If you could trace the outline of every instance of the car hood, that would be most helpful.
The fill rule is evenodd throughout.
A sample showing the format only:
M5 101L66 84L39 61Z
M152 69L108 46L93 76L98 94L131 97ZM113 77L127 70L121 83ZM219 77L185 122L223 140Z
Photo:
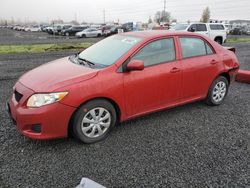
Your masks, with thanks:
M62 87L68 86L69 85L90 79L97 75L99 69L91 69L91 68L76 64L71 62L68 57L67 57L60 59L47 63L32 70L24 74L19 80L22 84L31 89L35 92L51 92Z

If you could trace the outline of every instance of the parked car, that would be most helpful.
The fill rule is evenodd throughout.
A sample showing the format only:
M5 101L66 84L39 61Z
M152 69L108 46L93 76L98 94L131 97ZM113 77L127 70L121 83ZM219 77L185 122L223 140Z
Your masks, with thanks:
M105 29L104 34L106 37L109 36L116 34L118 34L118 32L119 30L123 32L127 32L129 30L125 27L119 26L115 26L111 28L109 29L111 30L106 30Z
M230 32L231 35L242 35L243 33L243 28L241 27L237 27L233 28Z
M222 104L228 92L229 86L233 82L239 68L239 64L235 54L235 48L225 48L205 36L199 34L188 32L150 31L152 32L132 32L115 35L100 41L78 54L53 61L28 72L19 79L13 88L13 94L6 106L14 123L22 134L32 139L47 139L67 137L70 132L77 138L86 143L91 143L99 141L105 138L115 124L136 117L160 110L177 106L199 100L204 100L209 105L215 106Z
M41 31L41 27L37 25L29 27L29 30L27 31L33 32L37 32Z
M41 25L41 31L46 32L47 32L46 29L46 28L50 26L48 25Z
M227 31L223 24L217 23L200 23L182 24L180 23L175 25L169 30L182 31L194 32L202 34L210 38L220 44L222 44L226 41L227 37Z
M53 26L49 26L45 28L45 31L49 34L53 34L53 28L54 30Z
M71 27L67 29L61 31L61 34L65 36L71 36L71 35L75 36L76 33L84 30L88 28L87 27L79 26L75 26Z
M112 26L107 25L109 26L103 26L101 27L102 35L106 35L104 34L112 28Z
M101 37L102 35L102 31L100 30L98 30L94 28L89 28L84 30L80 32L78 32L76 33L76 37L80 38L85 37Z
M65 25L61 24L57 24L59 25L55 25L53 28L52 34L56 35L60 35L62 30L69 29L71 26L72 28L72 25L64 24Z

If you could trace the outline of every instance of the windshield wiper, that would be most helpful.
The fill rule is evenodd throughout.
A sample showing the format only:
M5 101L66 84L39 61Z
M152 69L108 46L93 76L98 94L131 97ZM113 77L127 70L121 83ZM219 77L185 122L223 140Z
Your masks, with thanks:
M79 54L77 57L78 61L79 60L86 63L90 66L94 66L96 64L90 61L79 57Z

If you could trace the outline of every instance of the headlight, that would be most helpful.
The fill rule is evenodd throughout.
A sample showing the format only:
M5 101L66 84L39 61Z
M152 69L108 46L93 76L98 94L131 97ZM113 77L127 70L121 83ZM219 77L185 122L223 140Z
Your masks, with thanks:
M57 102L63 99L68 93L69 92L59 92L57 93L40 94L35 94L31 96L28 100L27 105L27 107L39 107L50 104Z

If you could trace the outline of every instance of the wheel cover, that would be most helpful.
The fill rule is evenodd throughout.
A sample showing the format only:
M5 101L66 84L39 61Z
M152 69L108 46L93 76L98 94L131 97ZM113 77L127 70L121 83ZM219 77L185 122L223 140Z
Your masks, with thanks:
M219 102L221 102L224 98L226 94L227 90L227 87L225 82L221 81L217 83L213 89L212 96L213 100L218 103Z
M110 112L106 109L101 107L97 107L97 108L92 109L86 113L83 119L82 120L81 127L82 133L86 136L90 138L94 138L102 136L108 129L110 127L111 121L111 116Z

